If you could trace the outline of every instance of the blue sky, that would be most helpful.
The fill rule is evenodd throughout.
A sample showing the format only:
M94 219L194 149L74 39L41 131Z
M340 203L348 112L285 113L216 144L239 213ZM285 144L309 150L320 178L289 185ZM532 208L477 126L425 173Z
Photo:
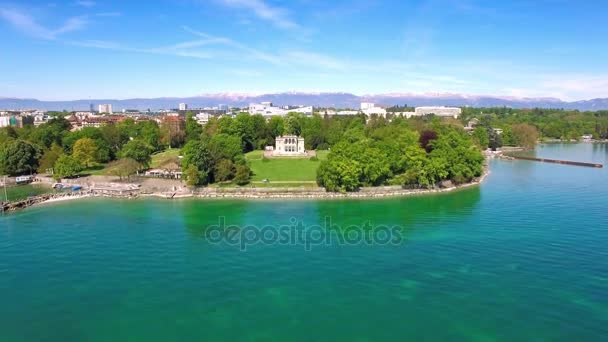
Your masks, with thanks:
M71 1L24 1L4 2L0 1L0 96L36 98L48 100L182 96L224 92L253 93L292 91L320 92L331 91L351 92L359 95L382 93L456 93L538 97L557 97L568 100L608 97L608 27L605 23L608 1L526 0L499 1L459 0L346 1L304 0L283 1L275 0Z

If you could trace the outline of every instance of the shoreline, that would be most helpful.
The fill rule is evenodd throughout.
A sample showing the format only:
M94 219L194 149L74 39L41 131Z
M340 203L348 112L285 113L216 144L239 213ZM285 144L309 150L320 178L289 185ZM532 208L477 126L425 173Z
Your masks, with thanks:
M224 189L220 191L216 189L203 188L199 193L158 192L146 193L135 193L128 195L111 195L103 193L97 193L93 190L89 190L78 193L73 193L50 195L42 195L22 201L10 203L4 207L4 212L14 212L32 206L51 204L89 198L138 199L155 198L171 200L184 199L226 199L249 200L275 200L279 199L296 200L325 200L348 199L378 199L447 193L465 189L480 185L485 181L491 172L488 165L486 165L481 176L467 183L442 188L424 189L405 189L398 186L388 187L373 187L363 188L359 191L342 193L325 191L321 187L314 190L306 189L299 191L267 188L252 188L242 189L236 188L228 190Z

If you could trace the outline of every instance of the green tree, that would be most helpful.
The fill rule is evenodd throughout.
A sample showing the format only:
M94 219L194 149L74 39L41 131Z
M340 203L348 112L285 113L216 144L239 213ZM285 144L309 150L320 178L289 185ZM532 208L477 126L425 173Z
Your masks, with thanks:
M60 117L58 118L54 118L36 128L32 133L30 137L30 141L41 146L45 148L49 148L53 143L61 144L63 138L69 131L72 125L65 119Z
M214 164L210 151L206 143L200 140L191 140L186 143L182 150L182 159L181 164L183 172L188 172L188 171L192 165L199 173L199 184L207 184L212 169Z
M305 118L304 114L293 112L289 112L285 117L285 133L299 136L302 135L302 131L304 126Z
M17 175L28 173L33 173L38 167L38 163L41 153L38 147L28 142L20 140L10 140L2 146L0 146L0 174Z
M250 167L246 165L241 164L236 166L236 173L234 179L235 182L239 185L245 185L249 183L250 181L251 176L251 172Z
M321 186L325 187L328 191L340 192L353 191L357 190L361 185L360 180L362 172L361 165L357 162L341 156L330 156L329 158L321 163L317 171L317 183Z
M209 140L208 147L214 164L218 162L222 159L226 159L234 161L235 157L242 154L241 139L237 136L225 134L221 133L214 136Z
M57 160L63 153L63 149L57 144L53 144L50 149L46 150L43 154L39 162L38 173L46 173L48 169L52 169L54 165Z
M279 116L272 116L269 121L268 124L268 129L270 136L271 140L270 143L274 143L274 139L278 136L282 136L285 132L285 121L283 117Z
M138 162L131 158L123 158L112 162L108 166L109 174L116 176L118 176L121 180L126 177L128 179L132 175L138 172L141 166Z
M4 127L0 128L0 145L5 143L11 140L14 140L18 138L18 135L14 127L10 126L6 127Z
M235 175L235 168L234 163L230 160L226 159L222 159L215 165L214 176L215 181L219 182L223 182L232 179Z
M188 112L186 115L185 132L185 137L187 141L200 139L203 129L201 125L195 120L192 112Z
M155 121L148 120L148 121L139 122L137 125L138 133L138 137L148 144L148 145L152 147L152 151L159 151L161 147L161 133L160 128Z
M476 127L473 131L472 136L475 143L479 148L484 149L484 150L488 148L489 143L488 130L482 127Z
M126 132L121 130L119 125L110 123L99 128L99 130L104 141L107 143L110 150L110 159L114 159L123 145L129 141L129 135L126 134Z
M125 144L122 148L119 154L121 158L130 158L134 160L139 163L142 168L148 168L151 161L151 155L153 151L153 147L148 144L144 141L139 139L134 139Z
M521 123L512 125L512 133L515 143L520 146L527 148L533 148L536 144L539 138L539 134L537 128L531 125L524 123ZM580 135L576 134L574 135L578 137Z
M233 122L233 131L232 135L239 137L241 140L242 152L249 152L255 148L255 137L256 135L253 117L247 113L239 113L235 118Z
M96 144L94 140L90 138L81 138L75 142L73 148L72 157L79 161L84 168L88 168L94 165L98 162L98 149Z
M68 177L72 177L78 174L82 170L82 166L77 160L70 156L63 153L57 160L54 166L53 178L57 180Z
M191 187L193 187L198 186L203 184L203 177L201 177L201 171L199 171L195 165L191 164L192 165L189 165L185 171L186 180L186 184Z

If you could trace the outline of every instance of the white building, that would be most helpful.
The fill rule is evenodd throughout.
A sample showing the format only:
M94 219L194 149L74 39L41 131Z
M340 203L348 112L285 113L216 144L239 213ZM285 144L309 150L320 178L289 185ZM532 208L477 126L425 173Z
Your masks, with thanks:
M458 118L458 117L462 112L461 108L454 107L436 106L429 106L425 107L415 107L415 116L422 116L426 115L433 114L437 116L448 117Z
M375 107L375 104L373 103L362 102L360 105L360 108L362 111L370 109Z
M0 116L0 127L6 127L10 126L10 117L8 116Z
M283 116L290 112L301 113L305 115L312 115L313 111L313 107L311 106L290 108L288 107L283 108L274 106L271 102L263 102L259 103L251 103L248 110L249 114L253 115L258 114L265 116Z
M185 103L179 103L179 110L182 111L186 111L188 109L188 105Z
M198 113L195 117L195 119L199 125L204 125L208 123L211 116L210 114L206 113Z
M274 156L303 156L307 154L304 147L304 138L293 135L288 135L286 136L280 136L275 138L275 147L273 153Z
M100 104L98 107L99 114L100 113L113 114L112 105L110 104Z
M351 110L342 110L337 112L336 115L358 115L360 113L359 111Z
M45 123L49 121L50 117L46 114L42 113L44 114L38 114L34 116L34 125L37 126L38 126Z
M368 116L374 115L374 114L379 116L382 117L386 117L386 113L387 113L385 109L380 107L368 107L370 108L362 109L362 111L363 113Z

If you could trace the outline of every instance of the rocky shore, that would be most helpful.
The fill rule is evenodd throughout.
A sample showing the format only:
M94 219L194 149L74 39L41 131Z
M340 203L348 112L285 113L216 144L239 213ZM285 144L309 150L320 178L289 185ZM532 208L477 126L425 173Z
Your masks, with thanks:
M449 192L474 186L481 184L489 174L489 169L485 166L483 175L468 183L455 185L448 181L444 181L440 186L430 189L408 189L398 186L365 187L356 192L347 192L343 193L329 192L322 188L203 188L192 190L181 188L160 189L152 192L130 185L121 184L107 185L103 187L96 187L82 190L75 192L48 194L30 197L26 200L11 202L4 202L0 205L2 212L10 212L26 208L33 205L96 197L100 197L130 199L151 197L167 199L197 198L206 199L242 199L253 200L276 199L362 199L383 198L429 194Z

